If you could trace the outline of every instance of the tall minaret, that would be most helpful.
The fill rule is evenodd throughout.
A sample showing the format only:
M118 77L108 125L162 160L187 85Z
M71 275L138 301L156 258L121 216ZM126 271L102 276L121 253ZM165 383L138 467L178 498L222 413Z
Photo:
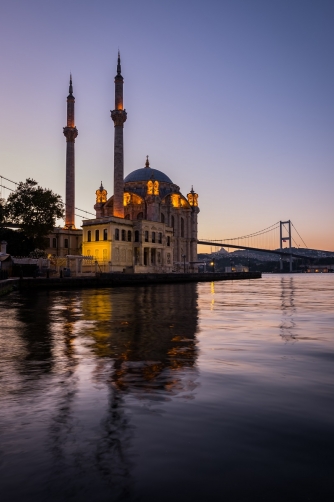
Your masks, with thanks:
M115 77L115 109L111 113L111 117L114 122L115 129L114 138L114 186L113 209L113 216L124 218L124 205L123 201L124 187L124 159L123 136L123 126L128 114L123 107L123 86L124 80L121 74L120 52L118 52L117 74Z
M67 145L66 152L66 197L65 224L65 228L75 228L75 150L74 145L78 132L75 126L74 111L75 99L73 95L72 75L70 74L69 94L67 98L67 126L63 128L63 132L66 138Z

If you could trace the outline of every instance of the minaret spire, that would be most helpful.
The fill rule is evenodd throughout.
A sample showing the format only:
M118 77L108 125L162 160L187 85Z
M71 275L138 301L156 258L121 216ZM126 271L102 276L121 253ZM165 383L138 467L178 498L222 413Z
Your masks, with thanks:
M74 145L76 137L78 136L78 132L75 126L75 118L74 113L75 103L75 99L73 95L72 74L70 74L69 94L67 98L67 126L63 128L63 132L66 138L66 192L65 201L66 205L65 214L65 228L75 228L75 154L75 149Z
M121 63L120 56L120 52L118 49L118 55L117 70L117 75L120 75L121 77Z
M113 216L124 218L124 205L123 201L124 189L124 156L123 133L123 127L128 115L123 107L123 88L124 80L121 74L120 54L118 50L117 73L114 80L115 86L115 109L111 113L111 117L114 122L115 129L114 130L114 187L113 210Z
M72 96L73 94L72 78L72 74L70 72L70 76L69 89L69 95Z

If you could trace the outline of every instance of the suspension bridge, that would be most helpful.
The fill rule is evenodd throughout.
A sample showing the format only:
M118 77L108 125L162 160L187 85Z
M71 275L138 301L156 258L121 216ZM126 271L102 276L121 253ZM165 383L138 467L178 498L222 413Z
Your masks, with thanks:
M289 259L290 265L290 271L292 271L292 264L293 258L314 258L314 252L319 250L309 249L305 242L290 219L286 221L279 221L268 227L253 233L238 237L222 239L223 240L213 240L199 239L198 244L214 247L238 249L273 254L280 256L280 268L283 269L283 258ZM304 247L302 253L297 251L302 245L292 237L292 228L293 228ZM291 246L293 242L294 247Z

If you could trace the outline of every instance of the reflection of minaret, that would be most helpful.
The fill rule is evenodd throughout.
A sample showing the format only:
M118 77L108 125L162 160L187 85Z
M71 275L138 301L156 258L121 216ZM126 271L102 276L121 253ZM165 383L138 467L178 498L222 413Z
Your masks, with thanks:
M121 74L120 52L118 52L117 74L115 77L115 109L111 113L111 117L114 122L115 129L114 138L114 186L113 209L113 216L124 218L124 205L123 201L124 187L124 161L123 138L123 126L127 116L125 109L123 109L123 86L124 80Z
M74 145L78 132L75 126L74 109L75 99L73 95L72 78L72 74L70 77L69 94L67 98L67 126L63 128L63 132L66 138L67 145L66 152L66 197L65 228L75 228L75 150Z

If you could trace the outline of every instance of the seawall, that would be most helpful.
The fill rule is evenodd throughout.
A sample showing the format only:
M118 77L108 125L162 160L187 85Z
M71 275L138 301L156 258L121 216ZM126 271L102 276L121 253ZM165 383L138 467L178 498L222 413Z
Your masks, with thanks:
M25 278L18 281L19 290L44 289L54 290L69 289L94 288L115 287L173 283L198 282L207 282L229 280L234 280L257 279L261 278L261 272L237 272L233 273L207 273L185 274L130 274L120 273L102 274L92 277L48 278Z

